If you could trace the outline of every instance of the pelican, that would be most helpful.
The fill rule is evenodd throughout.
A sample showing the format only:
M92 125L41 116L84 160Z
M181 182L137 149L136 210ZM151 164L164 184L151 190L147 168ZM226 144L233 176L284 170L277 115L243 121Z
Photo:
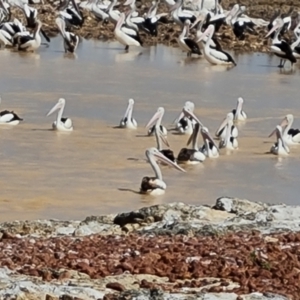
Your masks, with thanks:
M57 114L57 118L52 125L52 127L54 130L63 131L71 131L73 130L72 121L71 119L66 117L62 117L62 116L66 101L62 98L60 98L55 106L51 109L47 115L48 116L55 112L55 111L59 109L58 113Z
M160 152L166 157L173 162L176 163L176 158L175 160L174 152L170 149L162 149L161 141L163 141L169 148L169 144L166 137L163 135L158 125L155 125L155 135L157 144L157 148L159 152Z
M174 123L176 123L176 129L179 133L191 135L193 131L193 128L196 122L193 118L187 117L185 116L183 110L178 117L174 120ZM190 108L190 111L194 112L194 107L195 107L194 103L190 101L187 101L184 106L185 107Z
M128 51L130 45L131 46L142 46L143 43L142 42L138 34L135 30L127 28L126 29L126 33L124 29L122 29L122 26L125 20L125 14L123 13L121 13L118 21L115 27L114 32L115 37L121 44L125 45L125 50Z
M202 53L200 51L198 44L193 40L189 38L188 37L189 31L189 27L191 23L189 19L187 19L184 24L184 26L182 32L177 40L180 47L184 52L187 52L187 56L191 56L193 54L202 55Z
M154 128L155 128L154 124L158 125L163 135L167 135L167 129L163 126L161 124L162 119L164 115L165 110L163 107L159 107L157 110L157 111L150 120L145 127L148 128L149 128L148 133L149 136L154 134Z
M278 38L280 31L284 25L283 19L279 18L280 19L276 19L273 28L267 33L266 38L270 36L275 30L276 32L274 37L272 40L271 50L276 56L280 57L280 63L278 66L279 68L283 68L286 61L287 60L291 61L291 65L293 68L293 64L297 61L294 55L293 56L293 51L290 46L286 41L282 40L280 41Z
M66 25L64 19L60 18L62 17L57 17L55 21L57 25L64 40L64 45L65 53L69 52L73 53L75 52L79 42L79 38L76 34L69 32L66 31Z
M288 147L284 141L282 135L282 127L279 125L277 125L276 128L276 132L277 142L271 146L270 152L276 155L283 156L288 155L290 151Z
M79 8L75 0L71 0L72 4L72 6L68 5L70 4L70 0L63 0L59 8L59 15L65 20L68 25L71 25L77 28L81 28L84 22L84 17L82 12Z
M247 119L247 115L246 114L242 109L242 108L244 101L242 97L239 97L237 101L237 105L236 108L232 110L232 112L234 116L234 120L237 121L245 121Z
M41 43L40 28L41 30L42 22L39 20L37 20L33 35L34 36L28 35L21 35L17 38L18 50L27 51L34 51L40 47Z
M230 135L234 137L235 139L238 135L238 131L237 127L233 124L234 116L235 115L231 112L229 113L228 113L226 117L221 124L217 130L215 134L218 139L219 137L222 141L223 140L226 138L227 127L228 127L229 129ZM229 127L228 126L228 124L231 124L231 126Z
M231 119L229 119L225 129L226 134L225 138L220 141L219 148L225 148L230 150L234 150L238 148L238 142L236 138L237 137L232 136L231 131L232 133L233 120Z
M198 142L198 138L200 130L200 124L196 123L194 127L194 128L193 132L188 141L187 144L188 146L192 141L192 149L184 148L181 149L178 155L177 160L179 163L193 164L197 164L204 161L206 157L200 150L199 152Z
M185 170L167 158L155 148L148 148L145 153L148 160L155 174L155 177L143 177L141 184L140 192L144 194L149 194L155 196L161 195L165 193L166 188L166 184L163 180L161 171L158 164L157 164L156 160L159 160L175 168L180 171L185 172Z
M204 144L200 150L202 152L208 157L211 158L218 158L219 156L219 151L218 147L215 142L212 138L207 127L202 127L201 130L201 134L203 138L204 142Z
M203 39L206 35L208 35L208 39L204 47L204 56L208 62L214 65L223 64L227 64L227 65L231 64L236 65L235 61L234 60L231 56L231 55L221 49L222 48L214 49L210 48L210 46L211 40L215 30L214 25L210 24L208 27L205 31L198 39L198 41Z
M23 121L24 120L17 115L17 114L12 111L5 110L0 112L0 124L15 125L17 125L21 122L19 121ZM1 96L0 98L0 104L1 102Z
M136 120L132 117L134 102L134 100L133 99L129 99L128 102L128 106L124 115L120 122L120 127L122 128L135 129L137 128L137 124Z
M280 125L281 126L283 130L282 134L282 138L287 145L296 145L300 143L300 130L291 128L292 124L293 124L294 118L292 114L289 114L285 116ZM269 137L273 136L276 132L276 128L269 136Z

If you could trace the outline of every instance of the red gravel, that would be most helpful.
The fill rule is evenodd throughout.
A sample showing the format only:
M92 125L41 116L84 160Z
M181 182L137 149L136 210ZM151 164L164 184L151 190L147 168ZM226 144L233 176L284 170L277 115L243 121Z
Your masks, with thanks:
M229 279L240 284L240 288L232 290L238 294L244 294L257 291L278 293L299 300L300 290L300 233L288 233L272 235L272 239L261 235L257 232L245 233L240 232L223 236L205 237L168 236L150 237L136 235L120 236L109 236L93 235L81 238L73 238L69 237L45 239L25 238L17 238L5 233L0 242L0 266L6 266L23 274L42 277L47 280L68 278L69 274L65 272L59 275L57 271L61 268L71 269L86 273L92 278L100 278L109 275L121 274L125 271L135 274L150 274L160 276L167 276L172 283L181 278L185 283L175 283L174 288L203 286L208 283L198 278L207 277L224 278L220 287L215 287L210 290L215 292L222 291L222 286L228 285L225 279ZM144 281L140 282L140 287L158 287L158 285ZM116 289L123 290L124 286L118 285ZM168 288L159 286L164 289Z

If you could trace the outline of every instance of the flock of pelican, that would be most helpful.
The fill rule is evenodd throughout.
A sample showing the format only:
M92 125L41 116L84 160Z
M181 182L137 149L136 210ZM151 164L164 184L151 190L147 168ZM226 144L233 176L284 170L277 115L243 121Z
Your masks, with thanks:
M189 136L187 143L187 147L182 148L176 157L171 149L167 139L168 130L162 125L162 121L165 111L163 107L159 107L152 117L146 125L147 135L156 137L156 146L146 150L146 156L155 174L155 177L143 177L141 185L140 192L153 195L160 195L164 193L166 189L166 184L163 180L161 171L157 161L159 161L163 164L169 165L180 171L186 172L179 164L190 164L192 165L202 163L207 159L215 159L219 157L220 149L238 150L238 137L239 133L236 124L238 122L243 122L247 120L247 116L243 108L244 99L240 96L237 101L237 106L228 113L215 132L215 139L219 140L218 146L209 131L194 113L195 106L193 102L187 101L183 107L178 117L174 120L175 126L175 130L180 134ZM276 141L271 147L270 152L276 155L285 156L290 154L289 145L300 145L300 130L291 128L294 119L292 114L288 114L268 137L270 137L276 134ZM53 130L64 132L69 132L73 131L73 127L72 120L68 117L64 117L63 114L66 103L65 99L61 98L45 116L49 116L57 111L57 115L55 120L52 125ZM119 124L119 127L132 130L137 129L138 125L133 116L134 100L129 98L127 109ZM0 125L18 125L23 119L12 111L5 110L0 112ZM201 146L198 141L200 134L203 141ZM169 149L163 149L162 143L166 145Z
M293 65L300 56L300 15L292 21L292 10L285 14L276 13L269 21L250 17L245 14L246 7L235 3L230 10L225 10L221 5L221 0L164 0L168 7L168 12L158 13L160 0L152 2L147 12L140 16L134 0L127 0L123 5L129 7L124 13L115 8L119 3L115 0L93 0L83 1L78 4L75 0L62 0L57 8L55 22L64 41L65 52L75 52L80 40L79 36L71 31L83 26L85 20L83 10L89 11L98 21L114 23L114 37L124 46L127 52L131 46L143 46L139 32L142 30L151 36L158 36L158 23L174 23L174 25L180 26L182 30L177 39L179 47L189 56L194 55L203 56L212 65L221 64L236 65L234 58L222 48L218 40L218 32L223 25L231 27L237 39L245 40L245 33L256 34L256 29L260 27L267 27L265 38L271 38L270 51L281 58L279 67L283 67L287 59ZM0 0L0 44L9 47L15 47L22 51L34 51L41 46L41 33L49 43L49 38L42 29L42 24L38 17L38 12L36 8L30 6L22 0ZM26 27L17 19L11 20L11 9L12 5L22 10L27 22ZM284 40L282 36L293 27L296 41L291 44ZM194 39L190 35L191 30L195 30ZM27 30L33 30L32 34Z

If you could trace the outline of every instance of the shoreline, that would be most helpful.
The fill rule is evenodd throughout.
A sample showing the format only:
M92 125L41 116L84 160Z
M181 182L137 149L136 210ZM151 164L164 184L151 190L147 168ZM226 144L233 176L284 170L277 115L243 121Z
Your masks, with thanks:
M251 53L255 52L264 53L269 53L269 40L264 38L268 30L263 27L256 27L256 35L251 35L247 33L245 40L241 41L237 40L233 33L232 28L227 25L223 25L217 35L219 41L224 49L236 51L240 53ZM97 39L105 42L115 40L113 30L115 25L110 22L106 24L96 21L89 11L83 10L85 21L82 28L78 30L71 30L84 39ZM247 8L246 14L255 18L262 18L268 22L276 9L281 9L281 12L286 12L293 6L293 1L285 1L281 0L272 2L269 0L252 2L254 1L246 0L242 2ZM140 34L145 47L158 44L174 47L178 47L177 39L181 32L180 27L172 22L170 16L168 16L170 23L166 24L159 23L158 28L158 37L153 37L140 30ZM43 23L43 28L49 37L54 37L59 34L58 29L55 23L57 3L52 1L44 5L36 4L32 6L38 9L40 19ZM150 2L146 0L137 2L137 10L141 15L149 9ZM20 9L12 8L12 16L17 18L26 24L24 16ZM232 7L232 3L227 0L222 1L223 8L227 10ZM168 8L166 4L161 3L158 12L167 12ZM284 36L291 41L293 36L290 32ZM121 4L117 8L122 12L127 8ZM195 38L195 29L191 29L191 38Z
M223 197L216 200L215 206L176 203L146 207L132 212L99 216L90 216L81 221L40 220L34 221L15 221L0 224L0 275L0 298L7 294L12 299L21 294L32 299L50 299L112 299L210 299L254 299L254 293L262 299L272 299L271 295L277 294L277 299L297 299L300 289L297 284L300 276L300 262L298 252L300 241L300 229L298 222L300 215L300 206L272 205L233 198Z

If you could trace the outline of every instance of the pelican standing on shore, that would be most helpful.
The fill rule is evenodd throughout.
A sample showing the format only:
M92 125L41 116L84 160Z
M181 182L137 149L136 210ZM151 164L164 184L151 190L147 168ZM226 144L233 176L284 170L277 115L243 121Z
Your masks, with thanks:
M6 124L7 125L17 125L21 122L19 121L23 121L24 120L17 115L17 114L12 111L5 110L0 112L0 125ZM0 96L0 104L2 100Z
M237 101L237 105L235 109L232 110L232 112L234 116L234 120L237 121L244 121L248 118L247 117L246 113L242 110L244 101L242 97L239 97Z
M127 28L122 28L123 23L124 25L125 18L125 14L121 13L118 21L115 27L114 32L115 37L117 41L118 41L125 46L125 50L128 51L130 45L131 46L142 46L142 42L138 34L135 30Z
M60 33L63 38L64 42L64 45L65 53L70 52L70 53L74 53L76 50L79 42L79 38L76 34L66 31L66 25L64 19L60 18L62 17L57 17L55 21L59 29Z
M57 110L58 110L57 117L56 121L53 122L52 127L54 130L61 131L67 131L65 132L73 131L72 121L70 118L66 117L62 117L65 105L66 102L64 98L60 98L55 106L48 112L47 116L49 116Z
M150 136L154 134L155 124L159 126L160 130L162 133L162 134L166 136L167 134L167 130L162 124L161 126L162 119L164 115L165 110L163 107L159 107L157 110L157 111L150 120L145 127L148 128L148 135Z
M132 117L133 111L134 101L133 99L129 99L128 101L128 105L125 113L123 117L120 122L120 127L122 128L135 129L137 128L137 124L136 120Z
M270 152L276 155L283 156L284 156L288 155L290 151L288 147L284 141L282 135L282 127L279 125L277 125L276 128L276 132L277 142L271 146Z
M148 148L145 153L148 160L155 174L155 177L151 177L145 176L142 180L140 189L140 193L145 194L149 194L155 196L161 195L164 194L167 186L165 182L163 180L161 171L159 166L155 160L159 160L175 168L180 171L185 172L185 170L167 158L155 148Z

